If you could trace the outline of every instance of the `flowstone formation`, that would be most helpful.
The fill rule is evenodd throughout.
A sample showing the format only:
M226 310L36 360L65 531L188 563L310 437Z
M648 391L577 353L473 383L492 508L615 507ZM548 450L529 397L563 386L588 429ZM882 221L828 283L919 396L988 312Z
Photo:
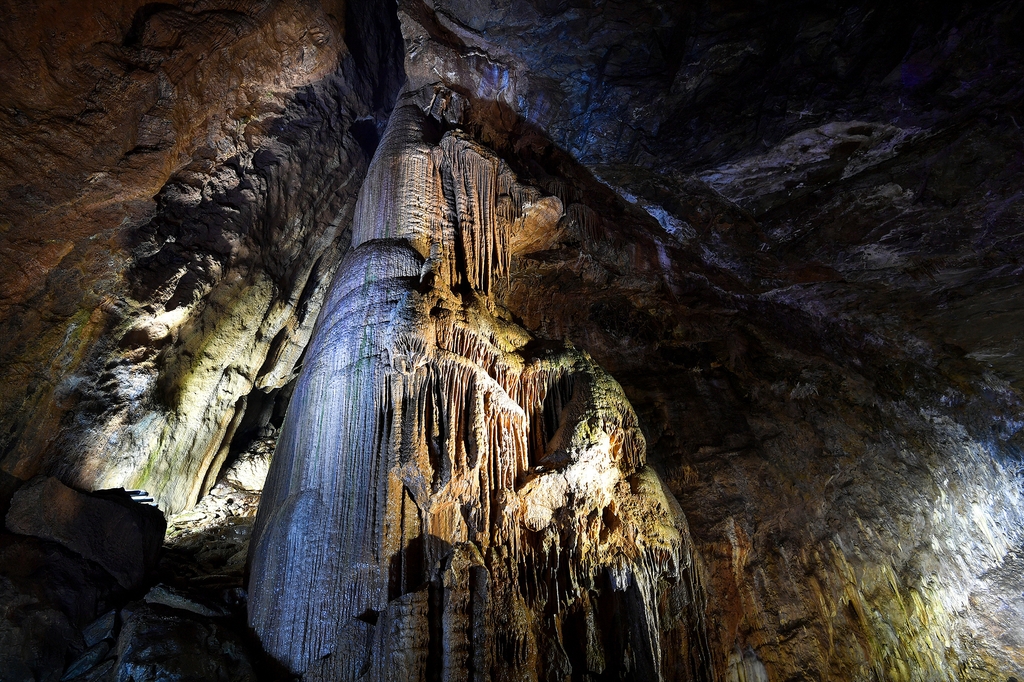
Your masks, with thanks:
M618 384L579 349L536 340L507 317L492 291L518 246L552 234L562 214L561 202L521 183L500 159L457 129L442 133L440 122L424 114L418 97L409 94L398 104L357 204L352 250L341 265L314 334L273 461L251 544L250 622L270 654L307 680L425 680L690 679L706 674L710 658L701 635L702 594L685 519L655 473L645 466L645 442L634 413Z

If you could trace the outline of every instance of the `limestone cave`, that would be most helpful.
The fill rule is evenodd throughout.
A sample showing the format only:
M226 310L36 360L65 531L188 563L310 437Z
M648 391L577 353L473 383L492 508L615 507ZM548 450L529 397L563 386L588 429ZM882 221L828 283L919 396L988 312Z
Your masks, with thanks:
M1008 0L186 0L0 0L0 682L1016 682L1024 677L1024 263L1024 3Z

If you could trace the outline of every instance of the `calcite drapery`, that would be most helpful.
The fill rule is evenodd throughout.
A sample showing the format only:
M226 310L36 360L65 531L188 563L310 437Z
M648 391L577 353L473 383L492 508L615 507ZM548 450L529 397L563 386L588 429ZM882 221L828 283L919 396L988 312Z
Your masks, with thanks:
M397 107L360 195L351 251L339 270L315 332L265 489L251 547L250 622L270 653L306 679L563 679L569 676L691 679L708 661L699 633L700 596L684 517L653 471L645 467L645 444L634 413L617 383L576 348L536 341L504 315L491 294L493 281L506 275L512 247L554 230L563 210L559 201L521 183L501 160L460 131L445 132L406 95Z

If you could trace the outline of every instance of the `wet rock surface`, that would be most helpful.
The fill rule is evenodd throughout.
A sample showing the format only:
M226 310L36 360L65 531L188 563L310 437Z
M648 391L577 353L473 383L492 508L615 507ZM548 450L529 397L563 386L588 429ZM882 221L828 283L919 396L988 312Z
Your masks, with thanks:
M353 227L353 249L340 266L310 345L284 422L250 544L249 623L270 655L305 680L556 679L575 676L646 679L685 679L706 674L710 656L702 628L702 590L686 522L654 471L646 467L646 446L635 415L620 386L583 351L534 337L512 321L496 295L514 254L550 240L563 213L561 201L519 181L503 160L457 126L441 134L441 120L429 116L438 93L430 87L402 93L361 191Z

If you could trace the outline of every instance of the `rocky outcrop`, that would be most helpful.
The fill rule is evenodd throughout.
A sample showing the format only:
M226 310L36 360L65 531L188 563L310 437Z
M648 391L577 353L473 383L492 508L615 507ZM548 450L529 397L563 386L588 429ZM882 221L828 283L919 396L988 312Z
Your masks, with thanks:
M167 536L161 560L161 579L182 587L199 587L209 590L227 590L231 603L244 602L245 571L250 537L276 438L270 437L255 442L226 467L221 479L194 508L169 517Z
M567 220L554 243L512 261L508 289L497 294L532 333L584 347L619 380L645 428L651 457L684 509L698 550L707 562L708 634L717 673L801 679L995 679L1021 675L1021 653L1006 633L1018 599L995 579L1015 564L1022 523L1017 511L1020 398L1009 380L1017 375L1008 275L1016 266L996 244L1013 243L1019 167L1001 149L1020 148L1013 98L1019 93L1018 8L1006 4L919 14L908 4L863 4L811 17L784 4L769 11L607 3L599 14L564 4L407 3L401 5L411 78L459 93L462 118L510 162L564 202ZM921 270L933 249L944 254L943 268Z
M154 567L163 539L165 522L162 514L155 509L136 503L124 492L98 493L88 497L51 478L40 478L19 489L13 497L6 519L6 527L11 532L55 542L101 566L126 589L139 586L146 572Z
M113 682L172 680L176 682L204 682L210 680L222 680L226 682L253 682L257 679L244 640L231 628L202 617L211 614L197 614L185 609L164 608L145 604L135 604L122 612L123 623L116 647L116 659L109 679Z
M91 5L78 8L85 20L47 5L17 10L5 24L5 76L13 81L4 93L6 168L2 176L5 282L0 289L0 358L9 380L0 391L3 470L22 480L44 470L80 487L124 486L149 490L166 510L190 507L213 484L253 391L271 395L287 383L314 321L325 288L345 246L346 230L360 180L400 75L397 34L376 4L349 3L348 43L344 42L345 7L314 3L228 3L193 6L116 4L105 14ZM46 29L48 12L60 18Z

